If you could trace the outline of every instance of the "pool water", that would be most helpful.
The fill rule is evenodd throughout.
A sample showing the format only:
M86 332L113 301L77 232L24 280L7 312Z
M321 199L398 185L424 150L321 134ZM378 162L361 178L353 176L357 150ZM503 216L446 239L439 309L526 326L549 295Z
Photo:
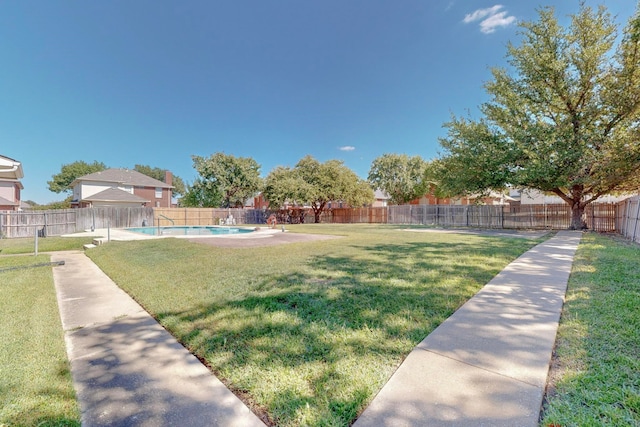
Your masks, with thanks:
M254 231L250 229L231 227L203 226L166 226L164 227L139 227L127 228L126 230L134 232L157 236L161 235L165 236L178 235L225 235L247 233Z

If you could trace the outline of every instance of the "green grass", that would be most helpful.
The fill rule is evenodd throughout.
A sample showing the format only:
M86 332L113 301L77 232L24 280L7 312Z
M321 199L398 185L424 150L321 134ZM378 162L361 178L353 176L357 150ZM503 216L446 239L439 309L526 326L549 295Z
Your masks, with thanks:
M50 267L10 268L49 263L49 257L45 255L36 256L22 256L0 257L0 426L80 426L80 416L69 372L62 329Z
M360 225L288 225L289 230L343 235L337 240L290 244L264 248L222 249L176 239L110 243L87 252L99 266L138 301L196 355L208 364L217 375L256 412L274 426L348 426L366 406L412 348L512 260L534 245L537 241L463 235L403 232L394 227Z
M91 243L94 237L47 237L38 239L38 253L69 250L82 250L84 244ZM35 252L35 238L18 238L16 239L0 239L0 255L17 254L27 254Z
M554 378L554 389L548 399L540 426L640 426L640 247L615 238L593 234L585 234L575 258L558 334Z

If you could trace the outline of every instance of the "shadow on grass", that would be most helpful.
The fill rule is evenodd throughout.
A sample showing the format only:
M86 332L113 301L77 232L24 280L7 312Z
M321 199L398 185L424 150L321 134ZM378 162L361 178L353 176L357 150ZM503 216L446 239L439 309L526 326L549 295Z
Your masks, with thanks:
M195 354L209 365L224 383L240 396L249 395L255 411L265 409L274 425L350 425L371 400L408 353L425 337L496 274L506 263L530 247L532 242L506 243L499 239L485 239L476 243L423 243L417 242L359 246L354 255L322 255L309 260L304 272L262 277L252 293L238 296L233 300L205 304L186 311L157 313L158 320L169 329Z
M81 427L79 410L76 405L76 395L72 388L58 387L45 387L33 392L26 393L18 387L0 387L0 400L4 400L4 407L0 409L0 426L4 426L5 421L7 426L36 426L51 427L55 426L76 427ZM58 370L58 375L68 382L69 371L67 363L62 361ZM9 399L1 399L4 394ZM13 397L18 400L12 402Z

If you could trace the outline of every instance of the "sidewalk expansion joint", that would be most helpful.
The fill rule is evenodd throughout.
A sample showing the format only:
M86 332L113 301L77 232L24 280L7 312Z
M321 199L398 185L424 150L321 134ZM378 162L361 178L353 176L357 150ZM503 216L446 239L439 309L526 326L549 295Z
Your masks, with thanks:
M470 363L463 360L457 359L426 348L415 348L418 350L424 351L435 355L441 357L466 365L475 369L477 369L505 378L536 388L540 389L540 386L511 376L506 375L502 373L479 366Z

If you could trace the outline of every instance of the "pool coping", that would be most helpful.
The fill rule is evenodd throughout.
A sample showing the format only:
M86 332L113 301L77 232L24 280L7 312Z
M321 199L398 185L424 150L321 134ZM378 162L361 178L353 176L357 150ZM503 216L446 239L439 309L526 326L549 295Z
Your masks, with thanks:
M154 236L136 232L130 231L120 228L99 228L92 230L86 230L82 232L73 233L62 235L62 237L94 237L94 242L100 244L109 241L123 241L144 240L168 238L186 238L190 239L195 238L199 239L202 238L217 238L234 239L267 237L276 233L281 232L281 230L255 226L234 226L234 228L243 228L241 229L253 228L255 232L249 233L230 234L208 235L168 235Z

